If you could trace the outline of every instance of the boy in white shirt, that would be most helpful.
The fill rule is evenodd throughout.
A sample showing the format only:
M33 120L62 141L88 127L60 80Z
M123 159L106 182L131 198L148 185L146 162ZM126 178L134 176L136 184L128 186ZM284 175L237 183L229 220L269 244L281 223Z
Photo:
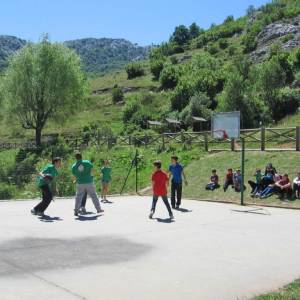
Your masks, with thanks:
M293 181L293 194L294 194L296 198L300 199L300 172L298 172L297 176Z

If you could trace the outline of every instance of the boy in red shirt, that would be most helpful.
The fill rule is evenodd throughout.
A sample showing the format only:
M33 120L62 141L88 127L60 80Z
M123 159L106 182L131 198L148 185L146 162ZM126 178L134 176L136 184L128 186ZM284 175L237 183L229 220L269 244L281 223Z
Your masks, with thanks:
M168 175L164 172L161 169L161 163L160 161L156 161L153 163L154 167L154 172L152 175L153 200L151 211L149 217L151 220L153 216L154 215L157 202L159 197L162 197L162 199L169 213L170 219L174 219L174 218L170 205L168 201L167 193L167 189L169 181Z

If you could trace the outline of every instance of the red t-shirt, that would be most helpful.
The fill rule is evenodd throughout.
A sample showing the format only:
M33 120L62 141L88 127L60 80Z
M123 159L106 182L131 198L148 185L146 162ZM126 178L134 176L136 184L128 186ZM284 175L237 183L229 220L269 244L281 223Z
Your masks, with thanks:
M153 187L153 194L156 196L163 196L167 195L167 188L168 176L165 172L161 171L156 171L156 172L152 174L152 182L154 182Z

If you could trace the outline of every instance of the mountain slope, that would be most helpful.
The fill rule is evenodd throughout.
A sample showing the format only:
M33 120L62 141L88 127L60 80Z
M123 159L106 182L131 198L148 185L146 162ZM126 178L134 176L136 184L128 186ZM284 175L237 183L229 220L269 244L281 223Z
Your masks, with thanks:
M148 47L142 47L132 43L124 39L114 39L102 38L100 39L90 38L82 39L68 41L64 42L66 46L76 51L82 60L84 68L87 72L102 73L102 74L107 72L120 69L125 65L132 61L140 60L145 58L149 49ZM4 36L0 36L0 71L4 69L7 65L9 56L13 54L25 45L26 45L26 41L13 36Z
M11 55L21 48L26 44L26 41L13 36L1 35L0 36L0 70L6 67L8 63L8 59L10 55Z
M124 39L110 39L104 38L100 39L90 38L81 39L70 41L66 41L65 43L69 48L74 49L81 58L85 67L85 71L92 72L101 73L122 68L126 64L131 61L140 60L145 58L148 50L148 48L139 46L128 41Z

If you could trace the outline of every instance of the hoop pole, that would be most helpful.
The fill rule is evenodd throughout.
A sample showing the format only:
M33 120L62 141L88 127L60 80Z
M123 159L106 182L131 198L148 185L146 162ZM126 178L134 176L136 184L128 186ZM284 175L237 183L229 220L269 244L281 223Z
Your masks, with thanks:
M136 149L135 161L136 173L136 193L138 193L138 149Z
M244 203L244 186L245 170L245 139L243 138L241 138L242 145L241 160L241 170L242 174L241 183L241 204L243 207Z

